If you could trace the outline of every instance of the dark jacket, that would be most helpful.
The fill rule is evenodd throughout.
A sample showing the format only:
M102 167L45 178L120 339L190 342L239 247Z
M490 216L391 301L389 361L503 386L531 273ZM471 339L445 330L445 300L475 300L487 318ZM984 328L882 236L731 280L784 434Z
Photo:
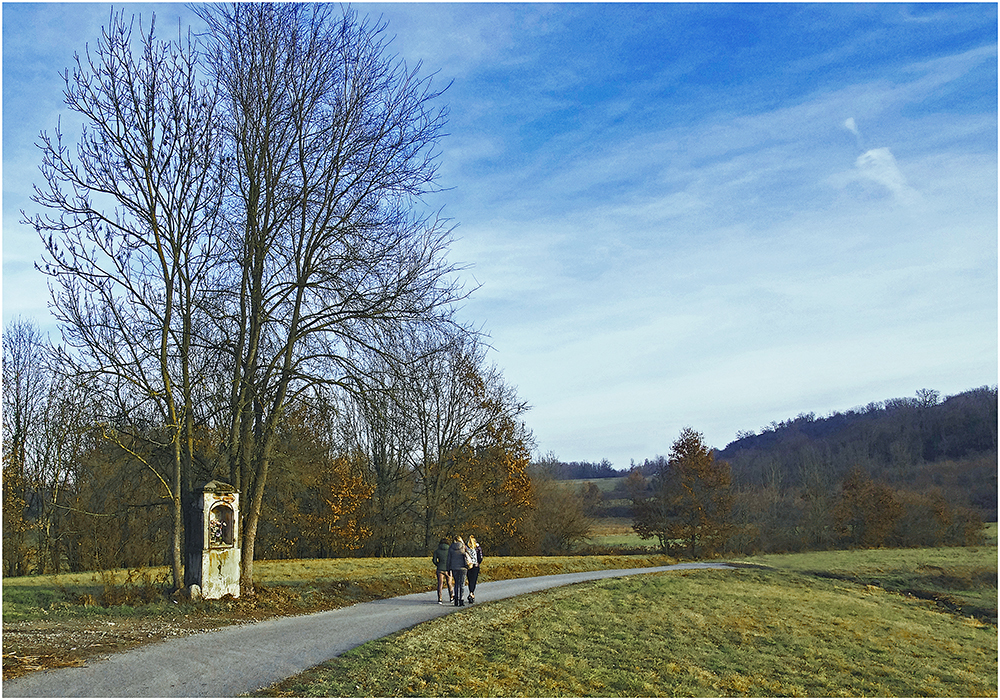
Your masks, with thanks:
M447 561L448 565L448 570L466 569L465 552L465 547L461 544L457 542L453 542L449 548Z
M432 561L436 566L437 571L446 571L450 568L447 565L449 550L449 545L445 543L438 546L432 556Z

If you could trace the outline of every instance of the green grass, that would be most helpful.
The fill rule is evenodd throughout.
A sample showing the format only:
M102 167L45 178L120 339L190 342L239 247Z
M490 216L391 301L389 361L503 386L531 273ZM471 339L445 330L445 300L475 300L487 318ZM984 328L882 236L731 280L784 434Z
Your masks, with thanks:
M176 614L164 593L167 588L168 576L165 566L149 569L139 569L9 578L3 579L3 622L7 623L25 620L106 617L142 617Z
M646 539L644 540L634 533L630 534L626 533L619 535L598 535L587 538L586 542L597 547L618 548L629 550L633 550L640 548L654 549L658 548L658 542L654 539Z
M728 571L703 570L628 577L583 584L478 606L368 644L263 692L259 696L340 697L560 697L795 696L973 697L997 695L997 627L949 614L927 604L879 589L786 570L747 569Z
M388 559L363 558L263 561L255 563L255 585L261 593L254 605L254 612L290 613L334 608L362 601L432 590L436 583L435 568L428 557L401 557ZM3 580L3 623L43 619L51 620L86 617L169 615L180 613L211 613L230 608L222 601L205 601L200 604L171 605L162 595L168 588L168 570L163 566L138 572L122 570L107 572L104 579L96 573L83 573L7 578ZM487 557L479 580L486 581L593 570L655 566L676 563L675 559L659 555L633 556ZM131 587L137 599L128 605L100 605L107 584L124 589ZM237 606L249 606L250 602L240 599ZM150 600L151 594L158 594L159 600Z
M844 550L777 555L760 555L746 558L741 561L784 569L816 573L865 585L870 585L938 601L962 613L996 621L997 611L997 592L998 552L996 544L986 546L941 548Z
M644 540L633 530L631 518L600 518L595 520L591 530L591 534L587 539L587 543L600 547L612 547L632 549L641 548L653 548L657 547L656 539L648 539Z
M997 696L997 625L900 592L920 585L962 605L980 604L997 612L995 524L990 546L917 550L864 550L746 557L748 567L730 571L689 571L594 582L476 606L364 646L264 692L261 696L593 696L616 697L655 696ZM428 557L417 558L308 560L257 562L256 577L264 603L274 602L276 615L432 589L435 576ZM211 616L229 604L222 601L192 605L97 606L78 603L101 592L102 580L92 573L4 579L3 622L21 619L185 614ZM575 571L671 564L669 557L571 557L488 557L481 581ZM624 524L605 521L603 535L613 536ZM140 579L156 581L165 570L148 570ZM124 585L129 574L122 570L114 579Z

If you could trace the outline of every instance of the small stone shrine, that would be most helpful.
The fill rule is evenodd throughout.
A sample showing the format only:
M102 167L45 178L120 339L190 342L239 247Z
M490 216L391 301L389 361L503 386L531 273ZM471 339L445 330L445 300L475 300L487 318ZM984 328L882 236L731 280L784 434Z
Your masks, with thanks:
M194 573L194 577L201 589L201 596L206 599L217 599L227 595L240 596L240 568L241 550L239 544L239 493L229 484L212 480L201 488L201 529L202 543L200 555L190 554L188 565Z

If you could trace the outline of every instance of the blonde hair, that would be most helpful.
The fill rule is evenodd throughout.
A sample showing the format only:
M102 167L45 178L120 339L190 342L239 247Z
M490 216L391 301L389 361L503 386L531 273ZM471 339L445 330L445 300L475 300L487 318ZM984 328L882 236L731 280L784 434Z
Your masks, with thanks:
M454 540L454 542L460 543L464 546L465 545L464 541L461 536L456 536Z
M476 547L478 544L477 540L475 539L474 535L470 535L469 538L468 542L469 546L474 547Z

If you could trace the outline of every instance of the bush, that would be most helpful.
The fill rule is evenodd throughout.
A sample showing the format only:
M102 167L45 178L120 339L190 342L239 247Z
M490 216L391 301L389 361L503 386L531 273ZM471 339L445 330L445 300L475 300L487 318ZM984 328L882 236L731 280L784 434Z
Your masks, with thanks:
M105 607L129 605L142 605L158 602L165 599L170 589L170 583L166 573L162 572L158 575L145 568L134 568L127 571L123 580L118 581L115 573L111 571L99 571L102 588L99 597L100 604ZM76 601L81 605L93 604L91 596L86 595ZM90 602L82 598L91 598Z

